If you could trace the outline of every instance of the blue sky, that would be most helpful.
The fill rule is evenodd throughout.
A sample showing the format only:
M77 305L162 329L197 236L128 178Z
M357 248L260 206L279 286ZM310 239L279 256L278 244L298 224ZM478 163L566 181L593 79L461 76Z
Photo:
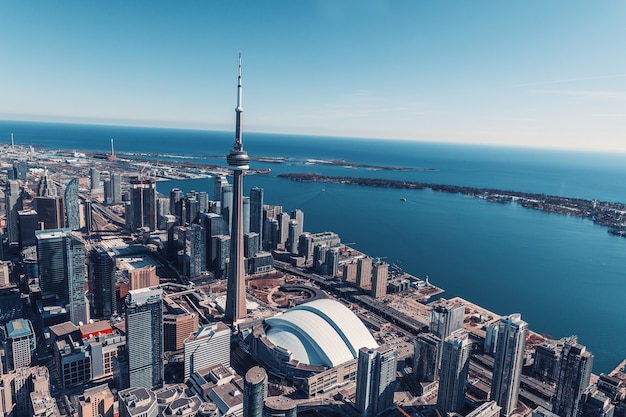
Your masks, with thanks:
M424 0L196 1L7 1L0 2L0 119L77 122L231 130L234 124L237 55L243 53L244 131L290 133L516 145L626 150L626 0L428 1Z

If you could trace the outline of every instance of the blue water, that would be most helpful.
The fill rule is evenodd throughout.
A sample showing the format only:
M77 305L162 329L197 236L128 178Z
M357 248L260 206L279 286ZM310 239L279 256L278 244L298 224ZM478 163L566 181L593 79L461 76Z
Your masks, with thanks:
M387 257L412 274L422 277L428 275L433 283L444 288L447 297L460 296L500 314L520 312L533 330L557 338L574 334L595 354L594 373L608 372L626 356L626 251L626 239L609 235L607 230L587 220L525 209L516 205L491 203L461 195L438 193L428 190L397 190L359 187L340 184L296 183L275 177L280 172L317 172L328 175L367 176L505 189L611 201L626 202L626 166L623 154L614 154L375 140L328 138L250 133L243 136L246 149L253 156L281 156L293 158L288 165L252 162L253 168L272 168L272 174L247 176L244 183L245 190L257 185L265 189L265 203L281 205L287 210L299 208L305 212L305 230L315 232L330 230L338 233L344 242L354 242L354 247L373 256ZM10 142L10 132L14 132L16 143L52 148L109 151L111 137L115 138L116 151L187 155L197 162L225 165L225 160L214 155L225 155L232 147L233 133L226 132L11 122L0 122L0 145ZM308 158L343 159L354 163L437 169L433 171L384 171L303 164ZM212 179L160 182L157 189L164 194L174 187L207 191L212 198Z

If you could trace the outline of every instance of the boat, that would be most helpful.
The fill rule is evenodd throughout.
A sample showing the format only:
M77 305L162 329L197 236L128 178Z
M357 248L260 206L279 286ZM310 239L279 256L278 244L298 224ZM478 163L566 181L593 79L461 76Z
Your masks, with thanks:
M402 197L401 196L400 201L405 202L408 200L404 197Z

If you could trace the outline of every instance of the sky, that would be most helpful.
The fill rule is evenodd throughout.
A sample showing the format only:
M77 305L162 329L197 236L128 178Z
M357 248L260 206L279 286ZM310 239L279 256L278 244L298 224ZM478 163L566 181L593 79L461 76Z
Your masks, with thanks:
M626 0L536 0L514 1L488 0L412 0L130 1L34 1L4 0L0 2L0 119L131 125L219 130L234 130L238 53L243 53L243 131L545 147L626 151Z

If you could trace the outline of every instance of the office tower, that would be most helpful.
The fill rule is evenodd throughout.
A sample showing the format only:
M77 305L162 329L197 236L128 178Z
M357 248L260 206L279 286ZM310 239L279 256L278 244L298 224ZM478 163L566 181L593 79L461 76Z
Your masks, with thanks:
M356 406L363 417L375 416L379 414L393 406L394 384L396 375L397 359L397 351L392 347L373 349L369 349L364 347L359 350L358 359L356 390Z
M130 204L126 208L126 224L132 232L140 228L147 227L152 231L156 230L157 225L156 204L156 181L151 178L140 179L136 178L130 181Z
M463 415L465 399L465 385L469 368L469 362L471 347L467 332L462 329L454 332L445 339L442 345L442 356L438 395L437 396L437 409L443 414L450 412L456 412Z
M435 301L431 312L429 330L431 333L443 340L453 332L459 329L463 328L464 317L465 313L465 307L461 302L450 301L443 299Z
M38 263L40 276L41 297L45 305L57 305L65 307L67 305L71 320L76 326L80 322L86 323L89 319L89 310L85 293L85 244L68 229L36 231Z
M436 381L439 376L438 367L438 363L440 344L440 339L431 333L419 333L416 339L414 347L413 374L418 383L427 383Z
M553 401L553 412L562 417L580 417L582 409L581 399L585 390L589 387L594 356L591 352L587 351L585 346L577 343L575 339L568 339L564 345L560 362L560 370L557 383L556 392Z
M370 289L371 287L372 261L372 257L365 256L357 260L357 271L356 282L357 286L363 289Z
M182 312L182 308L175 303L173 308L176 313L170 314L165 314L163 320L164 342L164 351L178 351L183 349L185 340L193 333L197 332L199 325L199 320L198 315L194 313Z
M35 233L39 228L39 218L38 213L34 210L18 210L19 228L19 238L20 246L22 249L26 247L36 245Z
M122 203L122 193L121 176L120 172L112 172L110 177L111 187L112 200L112 204L118 204Z
M192 224L189 229L188 237L189 236L189 277L194 278L199 277L201 273L207 270L206 265L206 234L204 228L197 224Z
M232 223L231 216L233 200L233 185L227 184L222 186L221 190L220 205L220 213L224 218L229 228L229 234Z
M242 191L244 171L249 168L249 158L242 145L241 119L242 111L241 54L239 60L238 93L236 112L236 136L234 146L227 157L227 162L233 170L233 195L231 222L231 247L229 264L225 318L230 324L237 324L246 314L246 304L243 247L243 212Z
M117 311L117 300L115 288L115 261L112 255L103 248L99 246L94 246L90 252L89 257L89 281L94 284L92 290L95 316L99 318L109 318Z
M100 174L98 170L94 167L90 167L90 188L92 192L97 189L100 188Z
M282 396L272 396L265 399L264 403L262 417L297 417L297 403L292 399L288 397Z
M194 223L197 219L199 212L199 203L197 199L197 193L193 190L186 194L185 203L185 223L190 224Z
M213 249L212 257L214 260L214 273L216 277L223 278L229 275L229 271L231 267L229 263L231 246L231 238L227 235L220 235L212 237L212 251Z
M372 281L371 296L374 298L381 298L387 295L387 290L388 264L382 261L378 261L373 265L372 270Z
M193 334L188 336L183 343L184 347L184 380L186 381L192 373L212 365L220 364L227 367L230 367L230 341L231 333L229 328L223 322L218 322L203 326Z
M124 389L118 392L119 402L119 417L156 417L160 415L159 410L158 403L155 392L145 387L138 387L131 384L130 388Z
M60 229L65 227L65 210L62 197L50 197L38 196L33 199L33 205L39 216L39 222L43 223L43 228L47 230L54 229Z
M13 179L22 180L26 180L26 177L28 169L27 162L25 161L14 161L12 164L13 171L14 177Z
M15 245L19 244L19 221L18 212L23 209L22 204L22 200L18 183L16 180L9 180L5 189L5 204L8 236L8 241L10 245Z
M243 414L244 417L263 417L263 407L264 401L267 395L267 388L268 378L265 369L259 366L255 366L247 371L244 382L244 391Z
M131 387L143 387L148 389L163 385L164 364L163 359L163 331L162 308L162 290L158 287L129 290L126 303L126 346L128 358L128 381Z
M82 395L78 399L78 417L114 417L114 408L115 398L108 386L108 384L102 384L89 389L85 389Z
M88 201L84 201L84 218L85 230L87 233L91 233L93 227L92 216L92 202Z
M72 230L76 230L80 229L80 216L78 190L78 178L74 178L67 184L64 195L65 203L65 210L67 218L67 227Z
M502 317L499 323L498 336L491 391L491 399L495 401L502 409L502 416L510 416L515 411L517 404L526 337L528 326L526 322L522 321L520 314L513 314L506 317Z
M16 319L6 323L5 330L7 341L8 354L7 363L11 370L16 370L30 366L32 358L32 353L34 353L36 346L34 329L30 321L25 319Z
M59 193L57 188L53 180L48 175L47 169L44 169L44 173L38 183L37 188L37 196L46 197L58 197Z
M182 224L182 209L181 205L183 204L183 195L182 191L178 188L173 188L170 192L170 213L176 216L178 221L178 225Z
M264 190L261 188L255 187L250 190L250 232L255 232L259 234L259 241L263 243L263 214L264 194Z

